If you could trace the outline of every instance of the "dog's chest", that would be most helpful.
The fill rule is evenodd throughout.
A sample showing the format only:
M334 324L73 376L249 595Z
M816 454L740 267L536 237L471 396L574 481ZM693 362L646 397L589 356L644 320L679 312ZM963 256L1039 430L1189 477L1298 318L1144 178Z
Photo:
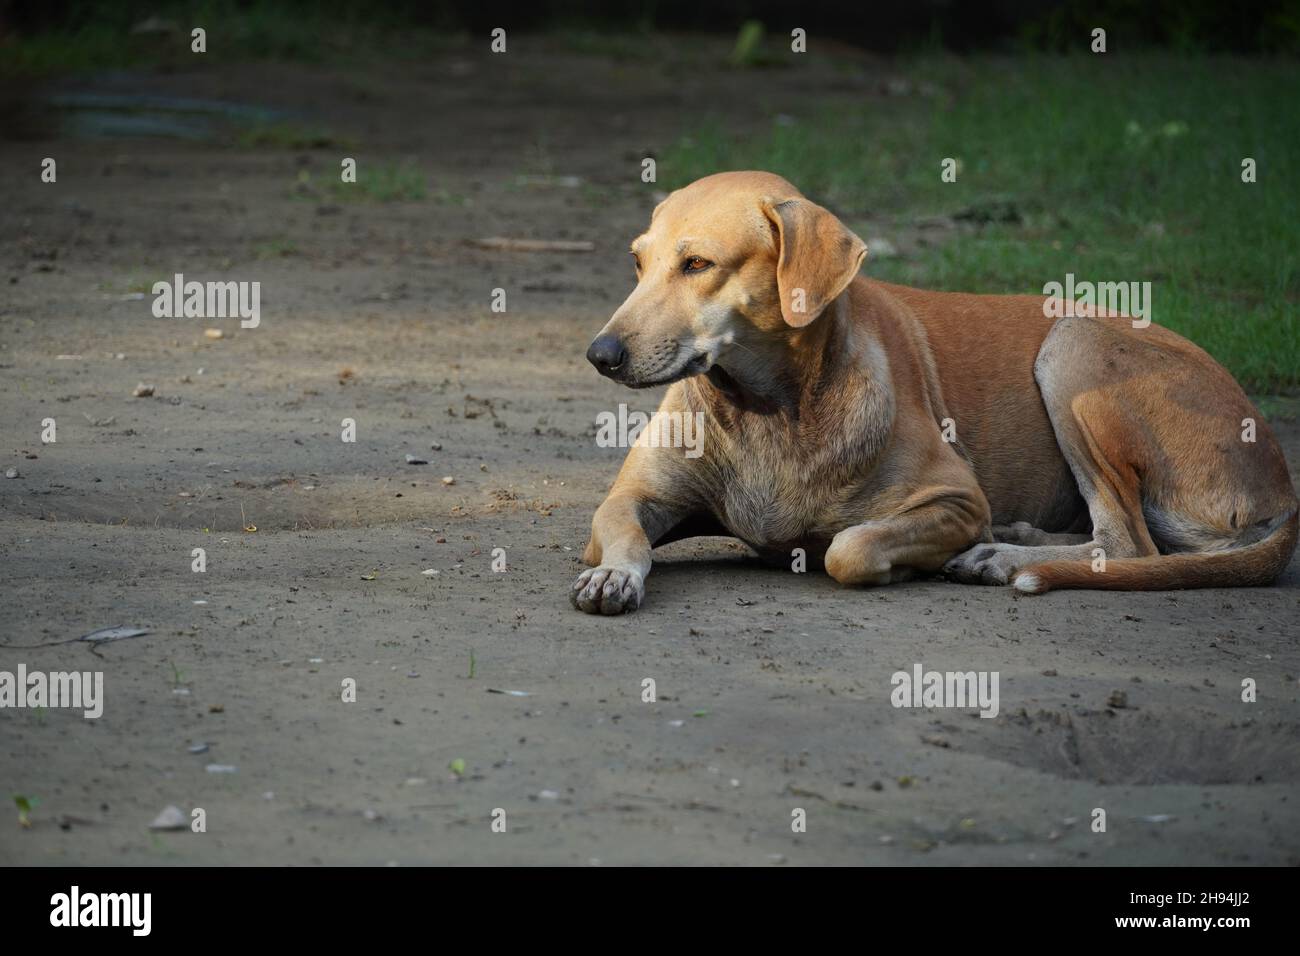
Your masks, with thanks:
M708 480L717 517L731 533L760 551L786 550L800 545L811 550L825 546L838 531L868 519L877 489L876 464L888 438L893 412L887 393L873 383L858 383L855 387L841 389L839 402L806 408L796 417L749 415L713 416L704 451L710 475Z
M828 541L837 531L851 523L845 516L845 489L811 476L806 466L793 456L780 461L768 456L741 456L728 463L718 505L719 517L731 533L758 550L771 550Z

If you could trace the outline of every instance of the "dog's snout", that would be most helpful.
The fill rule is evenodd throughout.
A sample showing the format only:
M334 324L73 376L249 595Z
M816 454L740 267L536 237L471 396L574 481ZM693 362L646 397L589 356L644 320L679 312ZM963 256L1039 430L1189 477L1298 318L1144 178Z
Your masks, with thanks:
M602 375L608 376L622 367L627 362L627 353L622 341L615 335L600 335L592 343L587 352L587 358Z

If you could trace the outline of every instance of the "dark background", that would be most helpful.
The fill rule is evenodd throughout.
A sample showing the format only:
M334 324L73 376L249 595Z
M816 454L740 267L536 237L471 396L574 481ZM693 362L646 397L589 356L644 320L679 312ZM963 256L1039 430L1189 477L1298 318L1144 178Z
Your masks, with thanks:
M985 3L921 0L905 3L839 3L793 4L779 0L629 0L616 4L581 3L574 0L545 0L516 4L467 3L444 0L390 0L384 3L321 2L173 3L142 0L97 3L92 0L3 0L0 4L0 36L51 31L73 31L93 26L128 26L145 17L270 8L291 13L300 11L308 22L325 17L336 22L394 26L415 25L451 31L483 32L506 19L513 28L525 31L577 26L611 30L732 32L741 23L752 18L773 26L789 22L875 52L898 52L930 47L956 51L1028 47L1063 51L1080 30L1102 25L1144 45L1190 52L1250 52L1300 49L1300 4L1293 0L1227 3L1216 0L995 0Z

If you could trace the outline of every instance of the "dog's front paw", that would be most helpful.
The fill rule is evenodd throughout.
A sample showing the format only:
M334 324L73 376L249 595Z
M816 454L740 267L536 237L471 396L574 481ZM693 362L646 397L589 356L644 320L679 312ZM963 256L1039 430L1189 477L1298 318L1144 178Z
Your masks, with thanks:
M642 576L634 571L602 566L585 571L577 578L570 593L572 604L586 613L612 615L635 610L639 607L644 597L644 582Z

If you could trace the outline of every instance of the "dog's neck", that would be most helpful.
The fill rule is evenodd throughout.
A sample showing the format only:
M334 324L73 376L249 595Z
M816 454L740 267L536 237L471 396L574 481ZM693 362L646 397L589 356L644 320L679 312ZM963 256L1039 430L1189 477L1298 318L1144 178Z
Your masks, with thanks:
M759 342L737 342L708 374L686 380L688 407L707 413L721 430L724 457L747 445L751 434L767 436L756 447L776 448L799 463L802 473L817 481L837 481L870 468L887 444L892 430L895 411L888 360L877 338L869 303L860 295L846 291L807 327L757 337Z
M844 318L848 309L847 294L829 304L818 318L803 328L787 330L784 334L756 337L755 341L739 342L705 375L691 380L702 400L716 417L726 422L742 414L781 415L798 420L821 392L820 384L839 376L842 363L848 351L846 343L848 329Z

